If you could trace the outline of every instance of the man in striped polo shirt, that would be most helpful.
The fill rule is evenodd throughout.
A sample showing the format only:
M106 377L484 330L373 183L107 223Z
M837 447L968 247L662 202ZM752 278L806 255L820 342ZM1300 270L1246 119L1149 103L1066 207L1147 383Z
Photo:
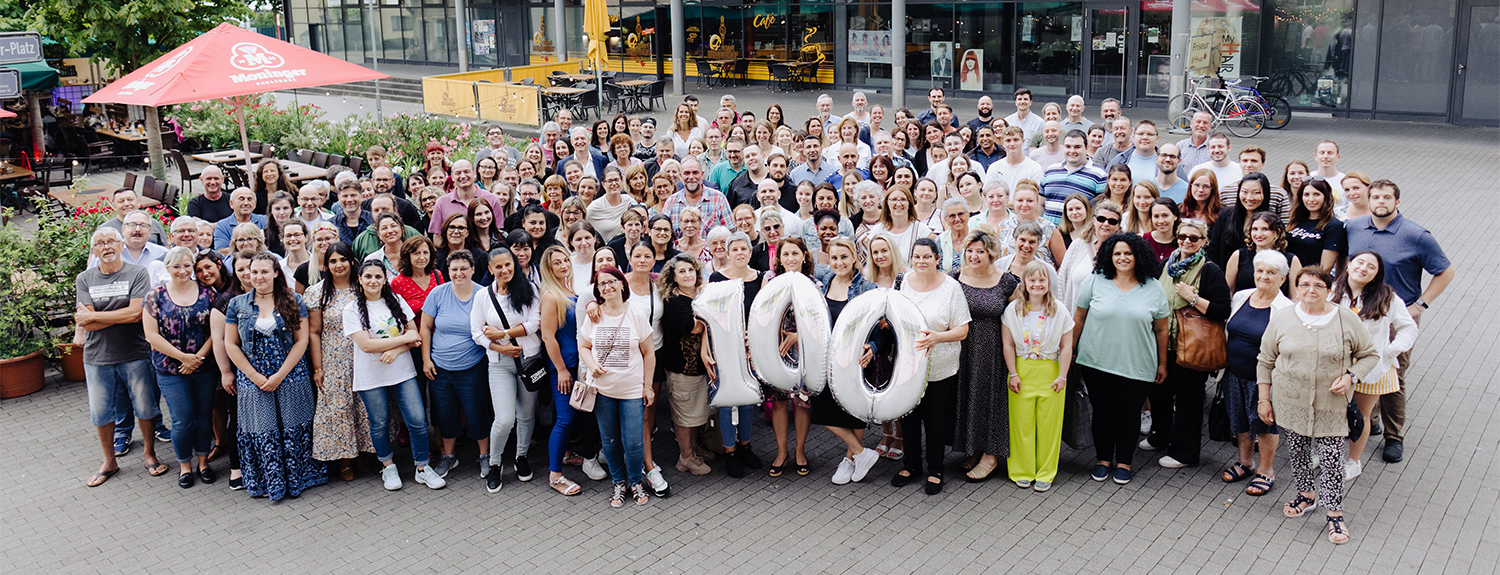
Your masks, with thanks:
M1086 151L1087 138L1084 132L1074 129L1065 134L1063 144L1064 160L1046 168L1041 183L1041 194L1045 202L1044 216L1056 225L1061 223L1067 197L1074 193L1084 193L1090 200L1105 190L1107 175L1103 170L1091 164Z

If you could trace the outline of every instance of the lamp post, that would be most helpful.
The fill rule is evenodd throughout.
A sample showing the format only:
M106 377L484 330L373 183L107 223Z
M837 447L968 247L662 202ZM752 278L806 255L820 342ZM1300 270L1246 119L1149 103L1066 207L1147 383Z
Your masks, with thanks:
M376 10L375 0L367 0L366 4L369 14L368 18L370 30L370 49L372 60L372 69L378 72L379 46L377 42L376 29L378 25L378 21L376 18ZM378 124L383 124L382 101L380 89L380 79L374 80L376 102L375 102L377 121Z

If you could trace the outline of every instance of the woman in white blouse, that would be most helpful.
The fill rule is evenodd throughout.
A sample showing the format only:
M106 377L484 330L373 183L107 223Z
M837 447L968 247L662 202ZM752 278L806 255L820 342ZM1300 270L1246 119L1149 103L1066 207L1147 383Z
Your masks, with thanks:
M517 271L515 254L502 246L490 251L490 273L494 279L490 288L477 295L472 307L471 332L476 343L485 348L489 362L489 387L495 416L490 432L490 466L486 474L488 492L497 494L502 488L501 471L502 453L512 428L516 427L517 434L515 463L517 479L528 482L534 476L526 455L534 428L534 416L537 393L526 389L520 379L519 360L541 352L539 302L535 289L525 275Z
M933 235L926 225L916 220L915 201L910 191L896 186L887 192L883 201L878 230L891 235L903 256L910 257L916 241Z
M901 428L910 447L904 454L904 467L892 480L892 486L900 487L912 482L923 470L924 460L926 464L925 493L932 495L942 492L944 448L949 443L956 412L956 396L961 341L967 337L970 318L967 300L957 280L938 270L939 247L934 240L924 237L917 240L912 250L912 272L906 275L900 289L923 313L928 326L914 344L914 352L928 354L929 364L926 390L918 406L909 414L901 419Z
M1361 319L1369 331L1380 360L1368 381L1357 381L1354 385L1354 397L1365 421L1360 438L1352 443L1348 460L1345 466L1345 480L1351 481L1362 473L1362 452L1369 439L1371 411L1382 395L1399 391L1398 371L1400 354L1410 350L1418 335L1418 326L1403 302L1385 282L1386 266L1380 255L1373 251L1366 250L1354 255L1337 280L1330 296L1331 300L1354 311Z

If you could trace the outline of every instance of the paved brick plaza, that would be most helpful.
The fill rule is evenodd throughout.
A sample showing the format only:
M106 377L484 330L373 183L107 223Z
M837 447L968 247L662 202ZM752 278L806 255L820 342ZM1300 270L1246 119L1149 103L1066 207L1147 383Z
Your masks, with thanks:
M1263 146L1275 175L1292 155L1310 161L1315 142L1332 137L1344 148L1341 168L1393 179L1404 187L1404 213L1433 231L1459 269L1457 280L1425 316L1414 360L1405 463L1389 465L1379 461L1380 440L1372 440L1364 474L1353 485L1346 503L1353 540L1338 548L1325 541L1321 511L1297 520L1283 520L1278 508L1292 490L1289 463L1278 461L1279 481L1272 495L1254 499L1216 477L1233 452L1228 444L1206 442L1202 467L1166 471L1150 452L1137 455L1135 481L1124 487L1087 480L1092 454L1065 449L1057 486L1045 495L1017 489L1005 480L969 486L953 468L944 494L927 497L916 484L897 490L886 482L899 464L883 460L864 483L836 487L828 482L843 447L822 428L811 432L812 476L727 478L719 464L712 475L694 478L671 469L677 453L669 432L657 432L654 446L675 495L642 508L609 509L607 482L588 482L576 467L567 473L584 484L584 495L565 499L545 486L545 449L532 450L539 479L519 484L508 469L504 491L489 496L476 472L473 443L459 447L464 465L449 477L449 488L435 493L411 481L408 454L397 454L407 485L403 492L385 492L375 473L313 489L302 497L274 504L227 490L224 458L215 462L221 482L181 491L172 472L152 479L141 467L139 437L120 474L96 490L83 485L100 460L82 383L50 383L41 393L0 404L0 518L0 570L9 573L178 572L443 572L840 573L1078 572L1389 573L1493 573L1500 558L1500 516L1492 473L1498 473L1500 303L1486 287L1500 281L1496 255L1484 240L1500 215L1493 198L1500 161L1500 131L1439 125L1299 118L1287 130L1233 143ZM799 100L787 117L804 119L812 110L812 96L772 96L754 87L742 91L740 110L762 111L771 101ZM756 450L768 463L775 448L768 422L756 422ZM835 93L835 112L847 111L848 93ZM962 117L972 116L973 102L953 102ZM714 97L704 93L703 115L711 117ZM169 462L171 449L163 444L157 454ZM1132 118L1162 115L1126 110ZM1002 100L996 113L1013 111Z

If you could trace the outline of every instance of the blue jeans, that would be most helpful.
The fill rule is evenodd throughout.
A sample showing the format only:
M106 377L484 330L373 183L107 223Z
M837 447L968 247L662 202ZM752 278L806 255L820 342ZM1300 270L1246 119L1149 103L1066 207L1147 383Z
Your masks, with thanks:
M470 439L479 440L488 438L488 431L492 424L486 362L482 360L465 370L451 371L436 367L436 377L431 381L430 390L437 425L443 439L456 439L461 431L460 413L467 422L467 435Z
M754 405L718 409L719 425L723 446L727 449L736 445L736 432L738 432L738 442L749 443L753 427ZM738 410L738 425L733 422L734 410Z
M120 388L117 394L114 437L118 439L131 440L136 423L132 413L130 396L126 388ZM155 430L160 431L169 430L162 417L158 416L155 420ZM159 412L161 395L159 390L153 389L153 403L157 405ZM153 369L153 378L156 376Z
M398 384L358 392L367 410L372 438L378 459L383 462L390 461L393 456L389 440L390 401L395 400L407 427L415 465L419 468L427 466L429 462L428 424L417 379L413 378Z
M601 438L601 450L605 455L612 481L617 484L635 485L643 482L644 466L644 405L642 399L614 399L598 393L593 412L597 420Z
M577 412L569 403L570 395L561 393L558 388L557 374L554 372L551 377L552 402L555 410L555 419L548 442L549 460L549 471L555 473L561 473L564 459L568 446L569 432ZM576 366L568 370L575 376L576 383Z
M96 427L115 424L116 415L126 409L131 410L136 418L150 420L161 416L154 370L148 358L124 363L107 365L85 365L85 369L91 424Z
M212 446L212 411L214 392L219 383L219 373L215 370L202 369L190 375L172 375L156 374L161 394L165 397L170 412L173 430L172 444L178 463L188 463L194 455L206 458Z

